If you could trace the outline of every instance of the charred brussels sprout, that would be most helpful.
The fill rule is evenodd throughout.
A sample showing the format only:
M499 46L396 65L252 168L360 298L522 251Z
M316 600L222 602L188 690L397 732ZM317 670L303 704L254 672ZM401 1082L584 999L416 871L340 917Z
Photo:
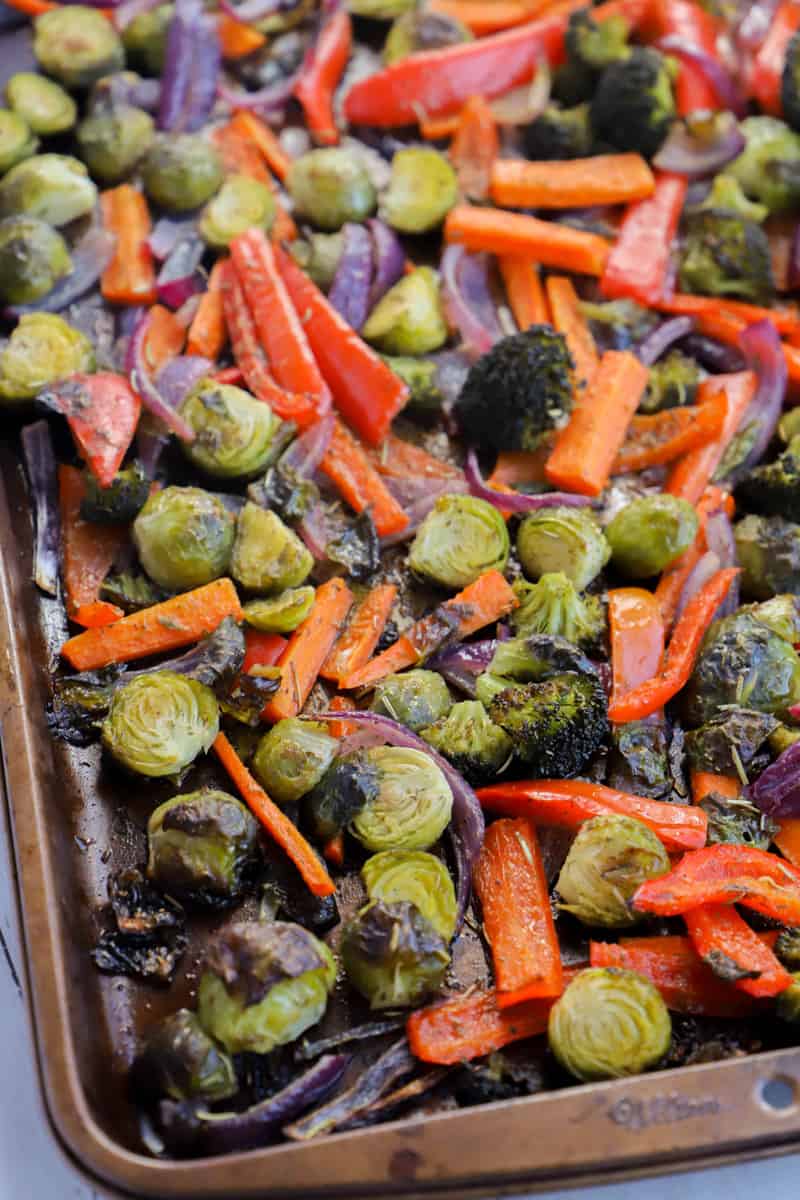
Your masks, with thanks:
M611 557L611 549L595 517L584 509L553 507L528 514L521 523L517 536L517 550L525 575L535 579L549 573L563 573L578 591L583 590L596 578Z
M635 47L626 58L611 65L604 71L591 101L590 116L595 136L622 151L634 151L651 158L660 148L676 115L670 72L666 59L652 48Z
M640 821L620 814L611 814L593 818L583 823L570 849L558 878L557 887L560 908L571 913L585 925L615 928L625 928L636 923L641 916L631 909L628 902L638 887L647 880L667 873L670 869L670 858L656 834Z
M668 797L674 785L670 770L667 733L664 724L640 720L612 726L612 745L609 757L606 782L612 787L636 794L660 799Z
M454 170L445 156L432 148L412 147L397 151L393 157L389 188L381 201L380 214L387 223L400 232L410 234L430 232L440 226L458 198L458 181Z
M409 671L390 675L376 685L372 706L373 711L387 715L415 732L445 716L453 705L448 688L441 675L429 670L415 669Z
M37 17L34 23L34 53L44 73L52 76L70 90L86 88L101 77L120 70L126 65L122 41L111 23L97 9L80 5L68 7L60 7Z
M361 331L362 336L389 355L421 355L438 349L447 341L448 333L442 307L438 277L431 268L421 267L405 276L389 290L372 310Z
M244 607L244 616L248 625L263 632L276 633L288 633L294 631L308 616L314 604L315 590L311 585L287 590L272 598L250 601Z
M739 707L727 707L697 729L687 732L685 740L685 747L690 765L694 770L743 778L746 769L754 759L766 741L779 727L779 721L770 714Z
M314 835L325 843L345 829L362 809L377 798L380 786L380 776L378 766L361 750L337 758L306 798L305 807Z
M295 718L278 721L260 740L252 764L254 773L275 802L284 806L297 801L317 785L333 762L338 748L338 741L327 733L325 725Z
M730 296L758 303L766 303L774 293L769 241L766 234L757 223L730 212L719 210L701 210L691 214L686 220L679 272L680 287L685 292L719 296Z
M344 927L341 945L342 960L350 982L370 1003L371 1008L376 1010L398 1006L411 1006L439 987L451 959L445 941L414 904L407 901L388 903L378 900L367 905Z
M74 126L77 116L77 107L72 97L55 82L33 72L19 72L8 80L5 89L6 102L27 124L34 134L45 136L66 132Z
M394 20L383 49L383 61L388 65L413 53L425 50L437 49L473 40L473 35L466 25L454 17L424 9L413 9Z
M734 177L749 197L762 203L774 214L792 209L800 198L800 135L795 133L782 121L770 116L752 116L739 123L746 140L745 150L725 168L726 175Z
M219 711L216 699L211 689L193 679L168 670L160 670L134 678L115 692L108 715L102 725L102 744L116 761L129 770L150 777L177 776L201 754L208 751L219 731Z
M130 64L147 75L161 76L164 66L167 32L174 11L172 4L161 4L149 11L138 14L127 24L122 34L122 39Z
M66 243L59 233L43 221L33 217L6 217L0 221L0 296L6 302L14 304L27 304L40 299L50 292L58 280L70 272L72 264Z
M90 342L81 332L56 315L34 313L22 317L0 355L0 399L25 399L34 397L48 384L77 372L93 370L95 363L94 352ZM2 269L2 257L0 253L0 269Z
M342 148L333 147L313 150L293 161L287 179L287 187L297 212L322 230L338 230L349 221L360 223L374 211L377 199L374 186L365 168L354 154Z
M783 717L791 705L800 701L800 660L791 643L757 618L757 610L742 610L713 624L706 637L685 694L686 713L691 723L699 725L714 717L720 707L733 705L750 708Z
M200 234L208 245L216 249L226 248L234 238L254 227L269 231L275 218L276 204L274 197L268 186L262 182L245 175L237 174L228 177L216 195L205 208L198 226Z
M800 927L787 927L782 929L775 944L774 950L778 958L789 970L794 971L800 969Z
M219 498L199 488L170 486L149 497L133 524L133 539L143 567L152 580L166 590L180 591L204 585L221 576L227 571L234 542L235 519Z
M772 462L760 465L748 472L736 487L736 500L745 506L765 515L781 516L791 521L800 523L800 436L794 436L780 456Z
M454 591L461 590L491 568L503 572L507 564L510 546L506 522L498 509L486 501L468 495L454 494L441 497L421 524L409 551L409 566L416 575Z
M459 702L453 706L448 714L420 731L422 736L431 746L448 759L458 772L473 785L490 782L509 760L513 752L513 743L508 734L492 721L482 703L476 700Z
M217 150L197 134L161 134L152 144L143 161L141 169L143 184L149 198L165 209L178 212L193 210L208 201L216 193L223 181L222 165Z
M708 817L707 844L738 844L767 850L780 826L741 795L735 798L719 796L711 793L701 801L700 806Z
M11 169L0 182L0 216L24 215L38 218L55 227L61 227L92 212L97 200L97 189L89 177L87 167L76 158L55 154L42 154L27 159Z
M624 507L612 520L606 528L605 535L611 549L613 565L626 576L636 579L647 578L660 573L693 543L698 527L698 518L694 506L684 499L663 493L639 498Z
M602 602L598 596L580 596L571 580L562 572L544 573L534 585L520 579L515 583L514 590L520 605L511 615L511 621L517 635L544 634L562 637L573 643L590 645L597 642L603 634L606 624Z
M645 977L631 971L614 968L591 968L581 972L570 984L551 1010L548 1027L548 1040L553 1053L565 1069L582 1082L616 1078L638 1074L656 1065L668 1050L671 1037L671 1020L665 1004L656 987Z
M245 870L254 860L257 846L258 824L247 808L236 798L227 793L209 788L174 797L155 809L148 821L148 878L160 889L177 898L212 905L233 903L240 894Z
M86 488L84 498L81 502L80 513L84 520L102 524L115 523L128 523L133 521L148 499L152 483L139 462L134 462L131 466L119 471L109 487L102 488L90 471L84 471Z
M591 152L593 136L589 119L588 104L581 104L563 109L551 103L543 113L529 124L524 133L524 143L528 157L537 161L564 160L587 156Z
M370 901L382 901L385 905L404 901L412 903L447 943L453 938L457 921L457 906L454 886L447 868L439 858L425 851L405 851L397 850L384 852L371 856L360 870Z
M489 701L488 710L491 720L510 736L516 755L527 764L530 772L544 778L571 776L580 771L599 748L607 731L607 707L605 694L598 680L590 676L564 672L538 682L506 687Z
M743 594L748 598L764 600L783 592L800 593L800 526L779 516L766 517L750 514L734 526L738 562L742 569L741 583Z
M373 852L396 849L413 850L418 849L427 850L437 841L449 823L452 809L452 793L445 777L439 767L424 753L415 749L385 746L367 750L367 757L378 773L378 791L352 820L352 832L365 847Z
M197 384L188 394L181 407L181 414L196 434L194 441L183 443L184 452L191 462L209 475L221 479L251 479L264 471L271 459L274 439L280 423L268 404L255 398L239 387L206 379Z
M232 1060L224 1051L220 1050L202 1028L195 1013L184 1008L166 1017L148 1031L143 1049L132 1067L136 1090L147 1096L166 1097L176 1100L201 1099L210 1103L232 1097L238 1091L238 1083Z
M261 508L251 502L247 502L239 516L231 563L232 572L237 582L247 589L258 592L282 591L302 584L312 569L313 558L298 536L274 513Z
M108 112L100 112L89 115L79 124L76 135L80 154L94 177L106 184L113 184L128 178L149 148L154 135L154 122L150 114L142 109L128 105L121 105Z
M679 351L673 350L650 368L648 385L639 407L640 411L646 413L653 413L667 409L687 405L693 403L700 378L700 371L695 360L683 354Z
M289 922L238 923L228 927L208 951L198 990L198 1016L204 1029L231 1053L249 1052L266 1054L276 1047L290 1043L323 1016L336 974L335 962L327 946L306 929Z
M0 173L4 173L16 164L35 154L39 143L24 118L16 112L0 108Z

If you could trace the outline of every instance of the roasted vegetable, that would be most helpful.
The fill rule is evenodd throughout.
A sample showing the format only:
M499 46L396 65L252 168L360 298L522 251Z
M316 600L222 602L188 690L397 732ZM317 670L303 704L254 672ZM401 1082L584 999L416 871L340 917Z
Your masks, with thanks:
M244 605L243 610L247 624L260 631L270 633L289 633L298 627L310 613L315 597L315 590L311 585L287 590L271 598L251 601Z
M584 925L614 928L626 928L641 919L641 915L632 910L628 902L640 884L647 880L667 873L670 869L670 858L656 834L639 820L618 814L592 818L582 824L571 846L560 872L556 886L559 897L559 907L577 917Z
M501 641L496 644L493 655L486 670L479 675L476 685L476 694L483 703L488 704L498 693L511 684L518 683L540 682L550 676L565 672L584 673L596 679L596 672L590 660L575 646L562 637L536 634L525 637L518 637Z
M421 355L438 349L447 341L448 333L442 307L438 278L431 268L421 267L406 275L389 290L372 310L361 331L362 336L388 355Z
M450 959L445 941L414 904L407 901L386 902L378 900L367 905L344 927L341 944L342 960L350 982L369 1000L372 1010L414 1005L441 984Z
M791 210L800 199L800 136L775 117L763 115L747 117L739 126L746 139L745 150L725 168L726 174L735 178L749 197L762 203L773 213Z
M779 726L778 720L768 713L733 706L724 708L706 723L686 734L685 747L689 763L694 770L723 775L737 776L744 781L746 769L754 760L770 736Z
M231 562L232 575L247 590L259 592L278 592L303 584L313 566L312 555L294 532L285 525L275 513L267 511L248 501L239 515Z
M530 513L523 520L517 533L517 552L524 571L529 578L537 579L546 574L563 573L579 592L592 582L607 563L611 555L611 549L595 517L585 509L554 507Z
M472 40L472 33L460 20L447 14L416 8L404 13L394 21L388 34L383 49L383 59L387 65L418 51L442 48Z
M5 96L8 104L25 122L35 135L44 136L67 132L74 126L77 115L77 107L72 97L56 83L39 74L25 71L14 74L5 85Z
M111 485L106 488L101 487L91 472L85 472L86 490L80 508L81 518L100 524L115 523L128 523L134 520L147 500L151 489L151 483L140 463L136 461L131 466L118 471Z
M660 573L685 551L694 541L698 527L698 518L694 506L684 499L664 493L635 499L619 511L605 529L605 536L610 546L613 566L623 574L634 579L644 579Z
M781 107L785 120L795 131L800 130L800 36L796 32L787 44L781 79Z
M86 88L101 77L123 68L125 58L122 42L113 25L96 9L81 5L53 9L36 18L34 25L34 53L44 73L52 76L70 90Z
M197 384L187 396L181 407L181 414L196 435L193 441L183 443L183 449L190 461L207 474L220 479L250 479L263 472L272 456L274 438L280 423L267 403L256 399L241 388L207 379Z
M774 947L775 953L780 960L789 970L794 971L800 968L800 929L796 927L785 927L780 932Z
M39 144L25 119L17 112L0 108L0 173L4 173L14 165L35 154Z
M669 796L674 782L670 766L669 745L667 732L663 723L645 720L633 721L612 727L612 744L608 762L607 781L611 787L638 795L651 797L656 799Z
M303 268L316 285L327 292L333 282L343 249L343 234L338 231L330 234L316 232L311 234L304 240L296 240L291 245L291 255Z
M95 365L94 351L90 342L81 332L57 315L33 313L21 317L0 354L0 399L15 400L33 398L47 385L74 373L93 370ZM2 257L0 253L0 270L2 270Z
M162 134L155 139L142 162L141 171L144 187L150 199L166 209L177 212L190 211L205 203L217 192L223 180L222 164L215 148L198 134Z
M35 302L48 294L59 280L70 272L72 263L66 243L60 234L43 221L34 217L11 217L0 218L0 296L6 303L23 304Z
M463 701L454 705L447 714L420 731L423 738L448 759L459 773L473 785L489 782L509 762L513 753L513 739L492 721L481 701Z
M622 15L612 16L600 23L594 20L588 7L571 13L565 36L565 61L556 73L553 90L557 98L567 104L574 104L591 98L597 87L602 70L614 63L623 61L631 54L627 42L629 24Z
M759 224L765 220L768 215L768 210L766 206L748 199L737 179L724 173L719 173L713 180L711 189L698 208L712 210L723 210Z
M790 521L800 523L800 437L794 437L780 456L772 462L753 467L738 483L736 489L736 500L743 506L768 516L781 516Z
M346 828L367 803L377 799L380 785L379 767L361 750L336 758L330 767L306 798L305 807L314 835L322 841L328 841Z
M113 975L127 975L163 985L171 981L188 943L183 910L177 902L157 892L135 868L118 872L109 877L108 892L114 928L102 930L90 957L100 971Z
M795 1025L800 1021L800 973L795 973L793 983L776 997L775 1014L782 1020Z
M778 825L768 816L742 796L734 798L721 796L711 792L701 802L701 807L708 817L707 844L738 844L768 849L773 837L778 831Z
M203 585L223 575L227 571L234 543L235 519L218 497L199 488L170 486L149 496L133 524L133 537L141 563L148 575L160 586L167 590L179 591Z
M446 716L452 706L452 699L443 677L432 670L416 669L388 676L377 684L371 706L373 711L385 714L415 732Z
M641 412L652 413L693 403L700 378L700 371L695 360L677 350L672 350L651 367L646 391L639 407Z
M61 227L91 212L97 202L97 189L89 177L87 167L76 158L57 154L40 154L19 163L4 175L0 183L0 217L23 216L38 218L52 226Z
M628 349L645 338L658 322L658 316L648 309L631 300L623 299L605 302L582 301L580 305L581 314L589 321L591 330L598 344L607 349Z
M524 580L518 580L514 585L514 591L520 603L511 615L511 622L517 635L544 634L562 637L575 644L588 645L596 643L604 634L606 623L602 602L598 596L581 596L569 578L562 572L544 573L535 584L531 584Z
M491 720L510 736L517 756L539 777L560 777L573 775L582 769L599 747L607 730L607 709L605 695L598 681L590 677L571 673L552 676L538 683L511 686L496 694L487 707Z
M741 583L743 594L748 598L764 600L783 592L800 593L800 526L779 516L768 517L750 514L734 526L738 561L742 569Z
M610 65L603 73L590 104L590 118L595 137L623 151L634 151L651 158L660 148L676 115L670 72L667 61L661 54L649 47L634 47L627 57Z
M129 770L148 777L179 776L199 755L209 750L219 730L219 711L217 701L211 689L195 680L168 670L159 670L135 677L115 692L108 715L102 725L103 746L118 763Z
M338 748L338 741L329 735L324 725L296 718L280 720L261 738L252 763L253 771L272 799L278 804L287 805L300 799L319 783L333 762Z
M76 135L80 155L94 177L106 184L113 184L128 178L148 150L154 135L154 122L150 114L139 108L128 105L120 105L108 113L100 112L89 115L79 124Z
M686 219L679 271L679 282L682 291L704 295L730 296L759 303L767 302L774 293L769 241L763 229L755 222L728 211L703 209L690 214Z
M351 822L351 831L369 851L429 849L439 838L449 823L452 809L452 795L448 782L439 767L424 753L416 749L385 746L367 750L367 759L378 771L378 789L376 795L370 796Z
M455 494L441 496L422 523L409 550L409 567L419 576L454 591L461 590L487 571L494 569L502 572L506 568L510 547L506 522L498 509L486 501L468 495Z
M174 8L172 4L160 4L154 8L137 14L126 25L122 34L123 43L130 65L148 75L158 76L163 72L166 46L167 30L173 15Z
M363 581L369 579L381 566L380 540L369 510L366 509L346 525L343 530L328 542L325 547L325 556L332 563L342 568L342 573L354 581Z
M588 104L583 103L562 109L554 104L548 105L544 112L527 126L524 133L524 143L527 156L534 161L567 160L586 156L591 152L593 136L589 118Z
M243 174L230 175L204 210L198 226L199 232L207 244L214 249L226 248L235 237L254 227L269 231L275 219L276 209L275 199L267 184Z
M380 214L388 224L402 233L413 234L429 232L439 227L458 198L458 182L456 174L446 157L434 149L425 147L411 147L397 151L392 158L390 185L381 202Z
M449 871L440 859L427 852L395 850L372 855L363 865L361 873L370 901L379 901L389 905L399 902L412 903L444 940L449 943L455 932L457 916L455 891Z
M297 212L321 229L335 231L348 222L361 222L373 212L376 206L377 198L374 186L363 164L353 152L339 147L332 147L312 150L293 161L287 180L287 186Z
M148 1030L144 1046L132 1068L135 1090L146 1098L168 1097L174 1100L201 1099L212 1103L235 1095L239 1087L232 1059L213 1042L202 1028L195 1013L183 1008L163 1018Z
M436 412L441 408L444 398L438 379L438 367L435 361L403 356L395 356L383 355L383 359L393 372L400 377L410 390L408 405L422 412Z

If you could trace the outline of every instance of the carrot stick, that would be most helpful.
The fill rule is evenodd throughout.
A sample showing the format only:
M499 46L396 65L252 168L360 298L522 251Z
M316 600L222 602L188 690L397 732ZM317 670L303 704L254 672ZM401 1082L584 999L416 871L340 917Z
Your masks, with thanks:
M461 243L470 251L487 251L499 255L516 255L536 259L542 266L596 276L602 275L609 253L609 243L600 236L517 213L502 212L494 209L459 205L451 210L445 223L445 239L450 243Z
M779 829L773 840L785 858L796 867L800 867L800 818L783 818L778 821Z
M320 468L334 484L344 499L359 514L369 507L378 535L383 536L402 531L408 524L409 517L389 491L380 475L371 464L363 448L345 426L337 418L327 451L320 464Z
M633 415L626 438L615 459L612 475L639 471L649 467L672 462L688 452L717 440L723 432L728 407L724 394L718 393L702 404L669 409L650 415Z
M436 480L461 479L463 474L457 467L433 456L414 444L389 433L378 448L367 452L370 460L381 475L390 478L407 479L411 477L423 477Z
M225 344L226 338L222 285L225 260L220 259L214 264L209 277L207 290L202 296L193 320L189 328L186 347L186 354L202 356L214 361L218 358Z
M654 675L661 664L664 647L664 624L660 607L652 593L640 588L618 588L608 592L608 615L610 635L612 678L612 698L618 698Z
M275 842L281 847L297 868L308 888L314 895L323 897L335 893L335 887L325 867L314 850L293 823L268 796L244 765L224 733L220 732L214 742L215 753L250 809Z
M392 584L382 584L371 590L354 612L347 626L331 651L321 669L320 674L323 678L336 682L366 665L372 655L388 621L397 593L397 587Z
M150 310L150 318L144 350L147 365L152 373L156 374L164 365L180 354L183 349L186 334L184 328L171 311L162 305L154 305Z
M725 968L732 968L754 974L756 978L739 978L734 981L734 988L754 997L771 997L786 989L793 981L792 976L781 964L772 951L747 924L732 905L715 904L699 907L684 914L684 920L691 940L700 957L713 968L715 964Z
M266 705L263 715L265 719L274 722L285 718L297 716L305 704L323 665L338 637L353 600L352 592L341 578L332 578L317 589L313 607L308 617L292 634L287 647L279 662L281 670L281 683L278 691Z
M560 434L544 469L551 485L594 497L601 492L608 481L615 457L625 439L628 427L647 384L649 370L629 351L608 351L603 355L585 396L575 408L568 424Z
M535 830L526 818L496 820L486 832L482 849L474 871L474 887L482 905L484 930L492 953L498 1006L503 1009L528 1000L559 996L563 990L563 976L558 937L555 928L541 853Z
M724 506L726 502L731 500L729 494L710 484L705 490L696 507L699 523L698 530L693 543L680 557L667 568L660 578L655 594L666 626L672 626L685 585L698 561L706 551L705 526L709 515Z
M499 152L499 138L496 123L489 104L479 95L469 99L461 111L458 124L449 152L450 159L457 176L461 193L472 201L486 201L489 195L493 166Z
M544 468L554 443L552 439L545 437L542 445L532 452L520 451L509 451L500 453L488 482L490 486L498 488L510 486L537 484L546 483Z
M716 376L703 382L698 389L697 400L702 403L720 391L725 392L727 411L721 434L717 439L691 451L676 463L671 471L664 488L666 492L686 499L696 505L710 481L754 396L757 382L755 374L749 371Z
M656 188L652 172L644 159L636 153L620 153L562 161L528 161L520 159L501 159L495 162L491 175L491 196L496 205L509 207L551 209L630 203L650 197Z
M230 579L224 578L126 616L110 626L85 632L70 639L61 647L61 654L78 671L93 670L116 663L127 662L187 646L206 634L213 632L227 615L241 620L243 616L236 590Z
M549 276L544 284L554 327L564 336L575 365L574 376L576 387L582 390L589 385L598 368L599 358L592 333L580 307L580 300L570 279L562 276Z
M711 794L716 794L728 799L738 799L743 786L738 778L710 772L692 770L690 774L690 780L693 804L699 804Z
M479 38L524 24L552 6L552 0L494 0L490 3L486 3L481 0L434 0L427 6L429 10L456 20L467 26L475 36Z
M225 13L218 13L216 17L216 27L223 58L227 61L235 60L245 57L261 48L266 42L266 37L251 25L239 21Z
M358 731L359 726L356 722L343 719L328 722L328 730L331 736L340 739ZM349 698L339 694L332 697L328 705L328 711L345 713L355 709L355 703Z
M549 311L537 264L529 258L510 255L504 255L497 260L510 308L519 329L524 330L535 324L549 323Z
M157 298L156 279L152 255L147 240L151 227L149 210L144 195L128 183L101 194L101 208L104 227L116 237L114 253L101 278L101 291L104 299L113 304L130 305L153 304Z
M61 522L62 568L67 615L77 623L88 627L108 623L123 616L123 611L114 605L99 601L99 591L102 583L128 538L127 526L121 525L103 525L85 521L80 514L80 506L86 492L86 480L79 469L61 464L58 469L59 503Z
M264 121L254 114L246 110L239 110L230 121L231 127L255 145L265 160L269 168L281 181L285 180L291 166L291 160L277 137Z
M504 617L518 605L518 599L500 572L490 569L452 599L444 602L430 615L418 621L389 648L370 660L365 666L340 680L340 687L349 690L356 688L371 687L386 676L417 663L440 644L443 628L449 626L451 639L460 640ZM457 625L453 629L453 617L457 618Z

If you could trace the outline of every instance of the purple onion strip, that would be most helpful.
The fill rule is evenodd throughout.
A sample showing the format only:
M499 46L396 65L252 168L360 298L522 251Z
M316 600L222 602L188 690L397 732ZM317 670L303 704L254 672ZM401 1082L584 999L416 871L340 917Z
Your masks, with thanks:
M552 492L535 495L508 492L500 492L487 485L480 471L475 450L469 449L465 465L465 474L469 488L470 494L487 501L503 512L522 513L550 507L563 506L577 507L592 505L592 498L572 493Z
M737 117L742 118L747 114L747 103L736 82L726 68L714 57L679 35L670 35L660 39L655 46L663 52L693 64L699 69L715 92L722 108L731 110Z
M205 290L205 281L199 270L206 246L196 233L192 233L188 236L178 241L161 267L156 281L159 300L171 309L178 309L190 298Z
M411 1053L404 1036L367 1066L350 1087L340 1093L331 1100L299 1121L284 1128L283 1133L293 1141L304 1141L333 1131L357 1114L368 1108L385 1094L400 1079L410 1074L416 1065L416 1060Z
M683 175L691 179L700 179L714 174L744 151L746 140L731 113L717 115L718 128L712 138L706 139L693 135L684 122L674 123L664 143L653 160L653 164L661 170Z
M178 409L189 390L214 368L214 363L201 356L178 356L163 366L156 378L156 386L164 402L172 409ZM137 431L137 454L146 473L150 478L154 477L161 454L169 440L170 432L164 423L151 417L141 422Z
M299 437L295 439L281 457L280 468L291 473L295 479L310 479L318 468L329 446L335 423L335 414L331 411L323 416Z
M739 338L739 345L745 357L747 367L756 373L758 380L756 393L739 426L740 430L755 429L756 435L743 461L734 468L730 482L735 483L742 474L759 462L773 437L780 417L786 392L788 373L781 341L773 323L767 318L747 327Z
M373 274L373 243L369 231L362 225L348 222L343 227L342 251L327 299L340 315L357 332L366 320L370 310L370 293Z
M503 334L489 290L488 259L487 255L471 255L460 245L450 245L444 251L441 261L442 295L449 323L457 329L462 339L464 352L473 360L486 353Z
M39 589L52 597L58 594L60 534L60 520L58 496L57 467L49 426L46 420L40 420L23 428L21 432L22 448L26 471L34 504L35 536L33 571L34 580Z
M193 441L195 437L194 431L188 424L167 402L154 382L147 366L145 354L147 334L150 326L150 316L148 312L140 321L131 337L126 356L126 369L133 388L139 394L142 404L151 415L161 420L169 430L184 441Z
M743 369L744 361L741 352L737 349L701 334L692 332L683 339L680 349L689 356L695 358L697 362L707 370L713 373L730 373L739 371Z
M221 62L220 44L213 19L203 15L202 5L195 0L179 0L168 30L165 67L163 72L158 121L159 128L172 132L195 132L205 124L214 105Z
M643 339L636 351L638 357L645 366L652 366L673 343L688 335L694 329L694 322L692 318L687 316L677 316L660 323Z
M785 750L745 791L746 797L762 812L772 817L793 817L800 816L800 742L796 742Z
M114 235L97 226L92 226L71 251L72 269L68 275L61 279L51 291L39 301L26 305L16 306L9 310L10 316L19 317L28 313L42 312L57 313L82 297L95 285L113 256L116 239Z
M391 228L378 218L370 218L366 223L372 239L374 267L374 271L369 299L370 308L374 307L387 291L402 277L405 263L405 253L397 236Z
M476 681L479 675L487 670L498 644L496 639L487 639L482 641L447 647L437 652L426 661L426 668L437 672L450 684L472 698L476 696Z
M149 248L155 258L161 262L167 260L178 244L196 233L196 220L194 216L187 218L178 218L162 216L156 221L147 240Z

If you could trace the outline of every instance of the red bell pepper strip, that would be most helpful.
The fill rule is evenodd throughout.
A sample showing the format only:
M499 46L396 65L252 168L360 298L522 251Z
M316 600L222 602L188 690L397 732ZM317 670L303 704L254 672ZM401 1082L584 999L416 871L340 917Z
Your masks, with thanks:
M245 655L241 669L243 673L248 673L259 667L271 667L278 663L287 645L287 640L278 634L266 633L254 629L246 628L244 633L245 639Z
M736 988L754 997L775 996L793 983L792 976L782 965L771 950L742 918L733 905L710 904L692 910L683 915L693 945L703 961L724 978L731 977ZM734 978L745 971L749 977Z
M610 637L612 676L612 699L616 700L656 674L662 661L664 646L664 623L660 606L652 593L640 588L622 588L608 591L608 614Z
M734 513L734 504L731 495L714 485L709 485L702 494L696 508L699 523L697 533L693 542L686 551L670 564L662 574L654 594L662 613L665 627L671 629L686 584L693 570L707 549L706 528L708 517L721 509L731 518Z
M335 145L339 140L333 108L333 96L349 59L352 41L352 23L347 10L341 7L326 20L315 43L308 52L294 91L295 96L302 106L307 127L316 141L326 145Z
M503 815L528 817L536 824L560 826L576 830L584 821L596 816L614 813L636 818L653 830L669 851L695 849L706 845L707 817L703 811L691 806L651 800L582 780L536 780L501 783L478 789L477 794L481 805L486 811Z
M141 411L141 402L125 378L112 372L99 372L93 375L76 374L53 386L50 393L69 425L77 450L101 486L105 488L111 485L134 436Z
M664 489L668 493L687 499L695 505L700 502L727 448L737 431L755 393L757 382L755 374L749 370L725 375L716 375L702 382L697 395L698 402L704 403L720 391L726 396L726 413L721 434L713 441L689 452L672 467Z
M699 804L711 794L715 794L724 798L734 800L738 799L742 790L742 784L738 778L711 772L691 770L690 775L690 781L693 804Z
M713 58L717 58L717 25L712 15L692 0L659 0L656 16L660 36L677 36ZM697 110L714 110L720 107L716 90L694 62L680 62L675 88L676 105L680 116L685 116Z
M127 526L114 524L102 525L85 521L80 514L80 506L86 492L86 482L81 472L75 467L60 464L58 470L59 500L62 548L62 573L67 613L71 620L86 627L95 627L115 621L124 615L122 610L116 606L99 600L100 586L128 539Z
M751 95L756 99L764 112L777 117L782 116L781 81L788 43L800 26L800 5L794 2L786 2L779 5L766 36L754 56L749 78Z
M496 820L487 831L473 877L474 887L482 905L484 927L492 955L498 1006L503 1009L528 1000L559 996L563 990L563 975L558 937L555 928L541 853L535 830L527 818Z
M499 152L499 137L494 116L488 103L481 96L472 96L462 110L456 131L449 150L450 160L456 172L461 193L469 199L475 201L485 201L489 196L492 168Z
M787 925L800 925L800 870L775 854L749 846L734 844L714 844L685 854L669 874L647 881L638 888L632 899L633 907L638 911L664 916L677 916L708 904L741 904Z
M378 535L383 536L401 532L409 523L409 517L387 487L382 476L375 470L362 447L344 425L336 420L328 448L320 464L320 469L333 483L347 503L359 514L369 508Z
M601 292L609 299L630 298L645 306L656 305L664 296L672 248L684 203L687 186L687 177L657 173L655 193L650 197L630 205L627 210L601 279Z

